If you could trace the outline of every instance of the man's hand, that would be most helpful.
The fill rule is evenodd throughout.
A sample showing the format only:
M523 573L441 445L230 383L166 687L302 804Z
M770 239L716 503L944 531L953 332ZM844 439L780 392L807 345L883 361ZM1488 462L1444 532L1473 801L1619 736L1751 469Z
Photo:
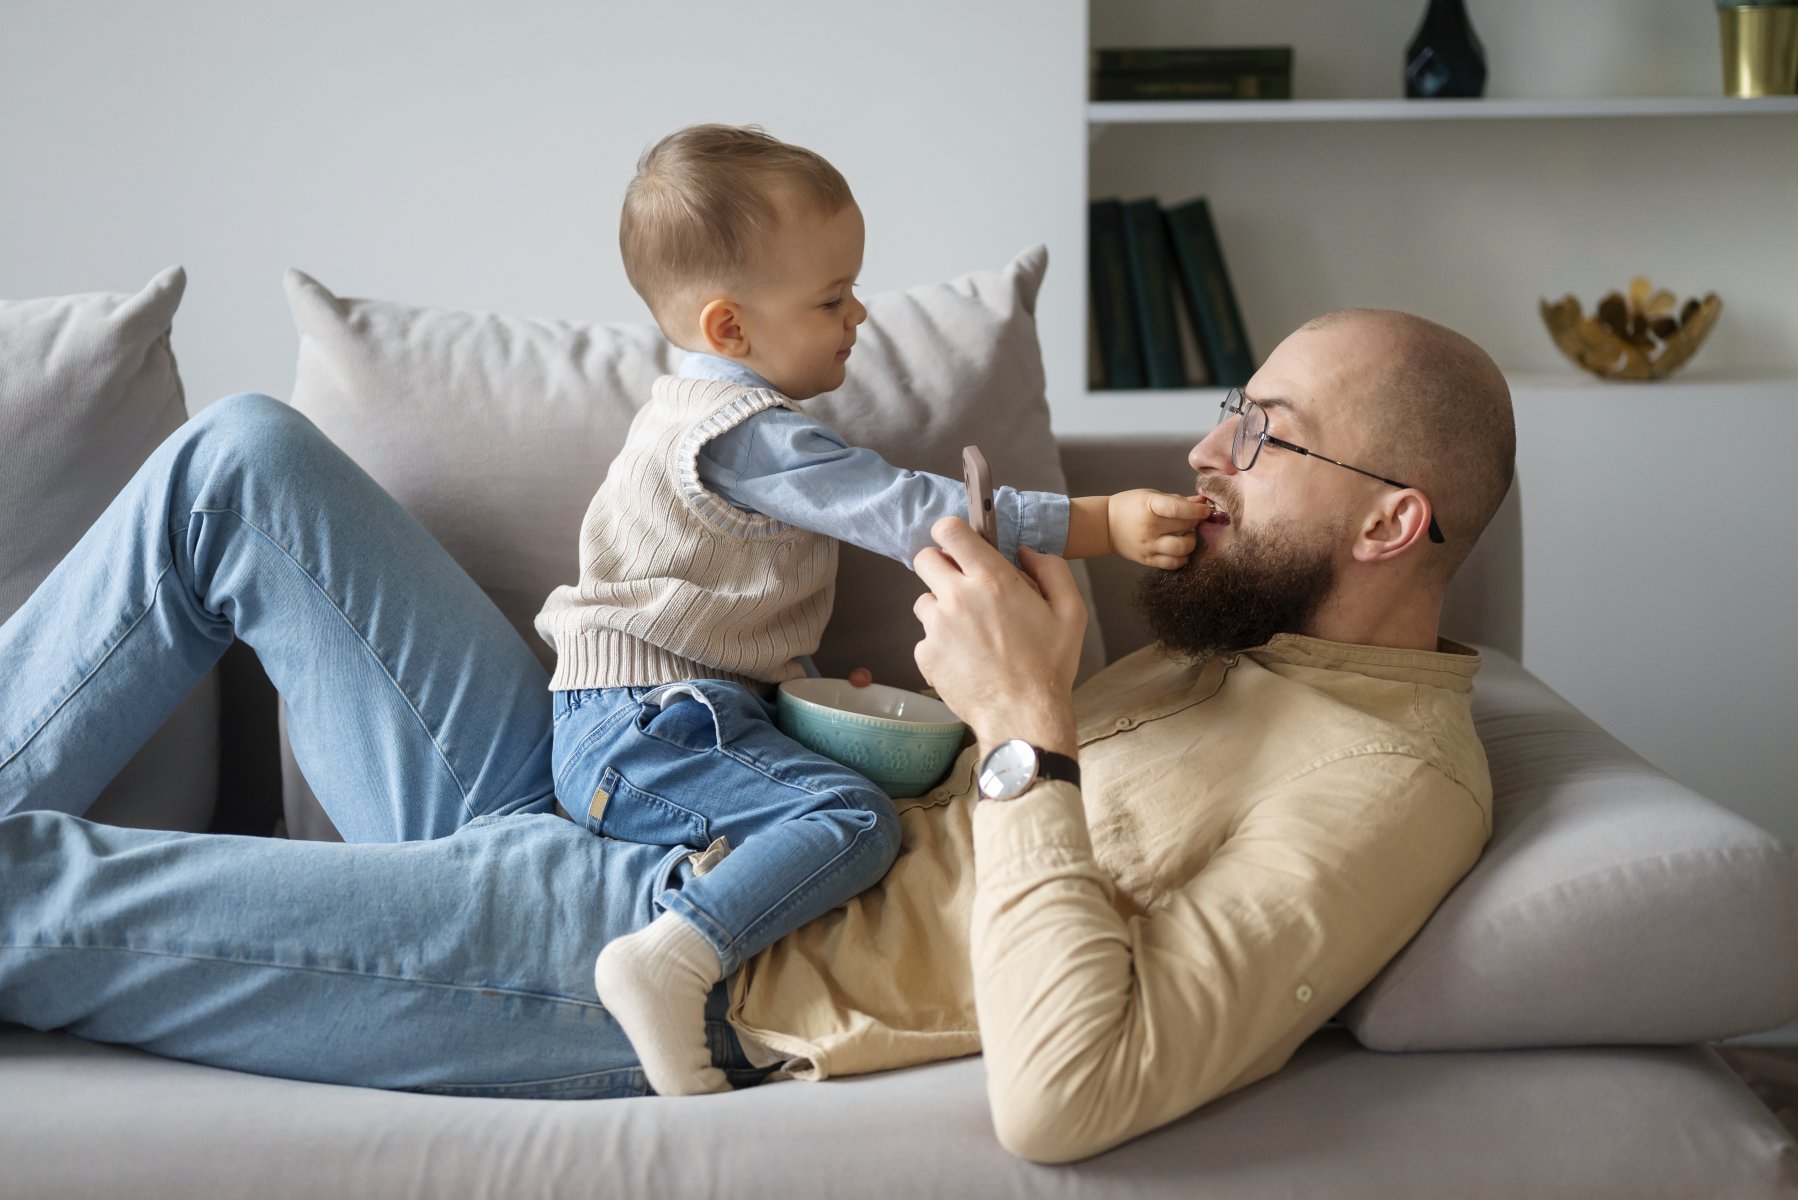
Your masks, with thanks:
M1144 565L1172 570L1184 566L1196 546L1196 525L1213 514L1213 508L1201 496L1183 497L1150 489L1137 489L1115 494L1109 500L1108 519L1112 551L1119 556Z
M1021 573L958 517L944 517L931 528L936 546L923 549L914 559L914 569L930 589L913 606L925 633L913 655L925 678L948 706L974 731L983 753L1008 738L1023 738L1043 748L1070 755L1076 752L1071 692L1086 624L1086 612L1066 560L1020 547Z

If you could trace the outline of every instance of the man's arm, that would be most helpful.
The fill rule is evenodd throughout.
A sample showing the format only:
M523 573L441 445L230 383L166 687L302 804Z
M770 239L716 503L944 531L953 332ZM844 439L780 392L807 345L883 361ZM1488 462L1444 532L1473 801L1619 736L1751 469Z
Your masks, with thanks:
M975 816L976 889L971 936L975 996L995 1127L1006 1148L1033 1161L1066 1162L1099 1153L1277 1071L1307 1037L1349 1001L1402 948L1478 856L1486 836L1479 808L1461 787L1420 760L1391 753L1332 761L1260 798L1236 830L1185 888L1157 899L1145 915L1125 921L1112 904L1112 884L1093 859L1079 792L1069 784L1041 784L1013 802L981 802Z
M979 802L974 816L976 888L971 934L975 996L995 1124L1002 1142L1016 1154L1043 1161L1067 1161L1098 1153L1278 1069L1303 1039L1344 1005L1401 948L1477 858L1486 836L1479 808L1460 787L1414 758L1384 753L1336 760L1269 790L1193 880L1128 921L1112 906L1112 882L1094 861L1079 789L1051 780L1010 802ZM944 520L932 529L939 547L921 551L913 566L931 589L914 608L927 634L914 653L922 672L987 748L1012 736L1073 753L1072 684L1085 614L1065 561L1025 552L1026 580L958 520Z

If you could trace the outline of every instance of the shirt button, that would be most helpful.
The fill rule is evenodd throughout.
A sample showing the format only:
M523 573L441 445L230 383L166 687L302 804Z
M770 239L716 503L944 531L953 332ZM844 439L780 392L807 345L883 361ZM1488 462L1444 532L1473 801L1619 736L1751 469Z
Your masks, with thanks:
M1128 730L1134 728L1137 723L1134 719L1127 717L1117 719L1115 726L1119 730Z
M1301 1004L1307 1003L1312 999L1314 994L1312 987L1308 984L1302 984L1295 990L1295 997Z

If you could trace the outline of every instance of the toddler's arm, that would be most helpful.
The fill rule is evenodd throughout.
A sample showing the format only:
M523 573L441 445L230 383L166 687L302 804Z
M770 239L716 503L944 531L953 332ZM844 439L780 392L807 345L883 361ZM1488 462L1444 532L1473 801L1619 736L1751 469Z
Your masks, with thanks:
M752 416L704 445L698 457L698 474L705 486L737 507L836 538L897 560L910 569L917 552L932 543L929 530L935 521L946 515L968 516L964 482L944 476L894 467L872 449L850 446L830 427L805 413L775 407ZM1061 494L998 486L993 491L999 551L1016 566L1020 544L1046 554L1063 554L1068 538L1069 500Z
M1070 501L1069 528L1065 558L1090 558L1112 553L1138 563L1170 570L1183 566L1196 546L1196 525L1212 515L1212 506L1200 496L1184 497L1151 489L1135 489L1110 496L1076 497Z

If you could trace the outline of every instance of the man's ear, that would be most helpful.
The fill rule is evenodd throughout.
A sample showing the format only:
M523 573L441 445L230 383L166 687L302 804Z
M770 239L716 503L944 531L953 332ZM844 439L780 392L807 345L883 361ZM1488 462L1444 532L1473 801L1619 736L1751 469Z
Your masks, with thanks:
M1379 505L1364 517L1352 553L1357 562L1375 563L1393 560L1426 540L1432 513L1427 498L1416 489L1404 489L1384 496Z
M708 301L702 309L699 320L699 335L702 343L710 353L733 358L742 358L751 351L748 336L742 324L738 304L727 297L719 297Z

